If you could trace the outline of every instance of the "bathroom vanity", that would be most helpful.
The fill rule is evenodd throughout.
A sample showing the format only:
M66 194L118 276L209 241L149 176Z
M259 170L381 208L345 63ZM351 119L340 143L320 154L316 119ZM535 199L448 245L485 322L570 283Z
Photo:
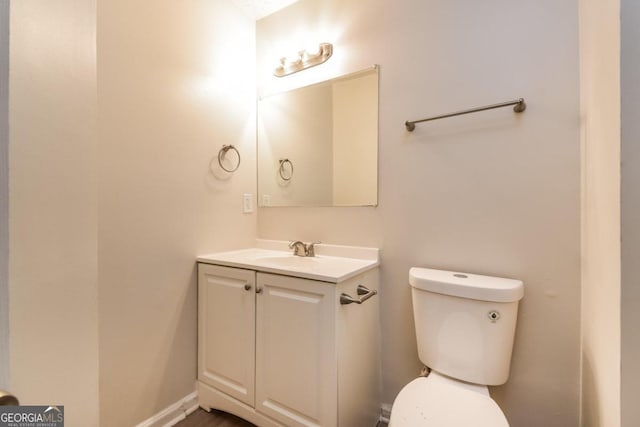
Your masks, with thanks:
M235 414L259 426L281 426L374 427L380 417L380 364L378 272L379 254L378 249L323 245L318 245L315 257L295 257L286 248L286 242L258 241L256 248L207 255L198 257L199 323L198 378L199 405L206 410L213 408Z

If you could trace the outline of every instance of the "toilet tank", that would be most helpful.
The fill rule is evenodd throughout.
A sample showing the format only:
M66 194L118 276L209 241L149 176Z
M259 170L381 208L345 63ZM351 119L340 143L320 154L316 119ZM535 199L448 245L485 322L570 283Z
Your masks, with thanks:
M459 380L484 385L503 385L508 380L517 317L518 301L523 297L524 289L522 281L463 273L422 268L410 268L409 282L411 287L416 336L420 361L431 369Z

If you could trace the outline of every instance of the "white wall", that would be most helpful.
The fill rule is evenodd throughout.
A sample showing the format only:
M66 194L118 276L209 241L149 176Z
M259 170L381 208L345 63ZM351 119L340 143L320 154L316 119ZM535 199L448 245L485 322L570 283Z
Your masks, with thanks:
M10 276L11 372L12 390L24 404L56 404L65 406L66 426L98 426L98 362L97 245L98 198L95 190L97 175L95 12L95 0L32 0L11 2L10 105Z
M582 173L582 426L620 426L620 16L619 1L581 0L580 5L580 58Z
M99 226L98 233L100 338L100 427L133 426L194 390L196 374L197 324L197 295L195 258L198 254L252 245L255 237L255 215L242 215L242 193L255 193L255 24L227 1L191 0L180 2L166 0L108 0L98 4L99 181ZM233 174L222 173L217 164L217 154L223 144L235 144L242 155L241 167Z
M9 303L8 282L9 232L8 204L9 200L8 173L9 113L9 33L10 13L8 0L0 0L0 389L9 389Z
M622 303L621 332L622 336L621 357L621 419L623 427L634 427L640 419L640 407L637 400L640 395L640 333L638 329L640 322L640 265L637 260L640 249L640 148L638 142L640 135L640 124L638 120L640 116L640 44L640 3L635 0L621 0L621 121L622 181L621 185L622 233L622 280L621 299Z
M510 381L490 391L513 425L578 426L579 411L580 299L580 186L578 48L578 4L572 1L543 0L538 2L402 0L396 3L379 0L303 0L257 23L258 90L305 84L380 64L380 196L378 208L261 208L258 217L258 234L261 238L319 240L332 243L380 246L383 250L381 276L384 400L390 404L401 387L419 373L408 284L408 271L411 266L429 266L523 279L526 289L520 312ZM325 64L275 82L271 75L279 57L307 40L333 42L335 55ZM404 121L523 96L530 107L520 116L506 108L417 126L415 133L406 133Z

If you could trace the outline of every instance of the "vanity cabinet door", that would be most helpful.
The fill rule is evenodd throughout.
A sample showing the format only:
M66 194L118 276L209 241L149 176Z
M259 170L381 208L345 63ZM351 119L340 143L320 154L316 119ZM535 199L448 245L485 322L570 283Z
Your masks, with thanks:
M198 267L199 275L198 315L199 337L198 362L198 379L207 384L251 406L254 404L255 380L255 271L209 265L200 263Z
M256 348L256 410L290 427L317 426L337 426L337 358L335 334L335 308L336 304L335 285L322 282L263 273L258 273Z

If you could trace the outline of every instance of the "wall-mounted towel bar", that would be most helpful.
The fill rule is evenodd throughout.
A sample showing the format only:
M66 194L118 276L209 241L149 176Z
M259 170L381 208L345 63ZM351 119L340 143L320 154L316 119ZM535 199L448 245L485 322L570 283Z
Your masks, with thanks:
M520 113L526 110L526 104L524 98L519 98L519 99L491 105L480 107L470 109L436 116L414 121L405 121L406 130L412 132L415 128L415 124L423 122L435 120L467 114L477 112L510 106L514 105L513 112Z

